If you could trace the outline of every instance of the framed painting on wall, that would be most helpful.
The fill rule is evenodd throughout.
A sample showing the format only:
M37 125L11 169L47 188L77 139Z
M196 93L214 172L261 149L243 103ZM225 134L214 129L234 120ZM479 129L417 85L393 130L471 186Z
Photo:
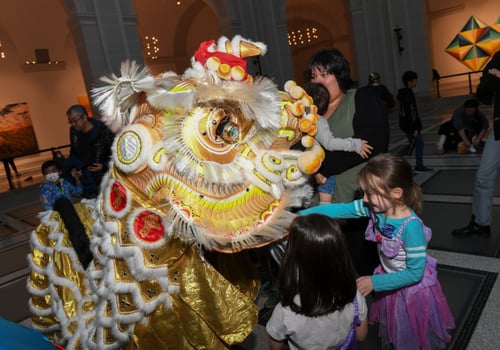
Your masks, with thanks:
M0 158L5 158L30 153L34 153L39 151L39 149L31 119L27 102L18 103L8 104L1 108L0 113Z

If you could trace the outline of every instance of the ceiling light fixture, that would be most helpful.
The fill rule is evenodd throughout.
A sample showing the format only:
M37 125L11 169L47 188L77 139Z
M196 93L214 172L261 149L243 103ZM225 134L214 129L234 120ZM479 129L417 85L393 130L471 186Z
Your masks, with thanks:
M154 60L158 59L159 48L158 43L159 39L155 36L145 36L145 42L146 56L151 59Z
M4 51L2 42L0 40L0 58L2 59L6 58L5 52Z
M301 29L294 30L288 33L288 38L289 46L299 46L306 45L314 41L319 39L319 33L317 27L308 27Z

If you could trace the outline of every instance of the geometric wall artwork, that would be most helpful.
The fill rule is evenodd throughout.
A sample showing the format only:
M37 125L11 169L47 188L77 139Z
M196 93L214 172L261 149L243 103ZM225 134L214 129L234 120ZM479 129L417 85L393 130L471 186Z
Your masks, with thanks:
M448 46L445 51L462 63L473 71L479 71L488 61L493 54L500 49L500 16L493 25L489 26L472 15L462 29L455 37Z

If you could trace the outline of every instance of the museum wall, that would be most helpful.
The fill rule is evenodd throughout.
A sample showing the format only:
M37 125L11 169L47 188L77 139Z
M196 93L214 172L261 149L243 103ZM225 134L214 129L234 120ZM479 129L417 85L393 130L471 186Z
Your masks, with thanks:
M0 59L0 109L9 104L23 102L27 102L39 149L54 147L69 143L68 125L65 113L70 105L78 103L78 96L86 95L85 88L75 47L66 24L66 15L62 6L58 0L25 0L21 2L2 2L0 14L0 38L5 58ZM58 64L34 64L26 65L25 62L35 60L34 49L47 49L52 61L65 61Z
M434 68L436 68L441 76L451 75L460 73L471 72L472 70L460 62L445 51L448 46L472 16L478 19L488 25L492 25L500 20L500 1L496 0L476 0L472 1L456 0L427 0L430 26L430 40L432 51L432 63ZM468 76L462 77L444 79L440 81L442 95L446 96L460 94L468 94ZM474 89L477 84L480 74L473 74L471 76Z

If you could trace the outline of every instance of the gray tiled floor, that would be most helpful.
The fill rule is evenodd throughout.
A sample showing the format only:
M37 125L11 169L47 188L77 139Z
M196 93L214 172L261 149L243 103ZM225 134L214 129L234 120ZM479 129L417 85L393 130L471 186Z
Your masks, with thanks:
M452 110L467 97L455 97L440 100L431 98L419 99L420 109L424 125L425 155L425 164L436 171L430 173L418 174L415 179L424 186L424 221L433 228L434 236L430 246L429 254L437 258L440 264L440 279L454 314L458 319L472 315L471 311L480 311L484 304L484 309L477 315L479 319L475 328L469 329L470 323L464 328L458 329L453 338L461 341L451 343L449 349L500 349L500 338L498 334L500 324L497 316L500 305L500 282L492 280L491 276L500 272L500 261L496 247L500 245L500 215L495 216L493 224L494 233L491 239L467 238L459 240L449 234L451 229L465 225L470 217L470 183L471 175L478 164L481 155L465 155L447 154L443 156L432 155L437 129L440 123L451 115ZM2 171L0 171L0 219L17 229L13 232L0 230L0 299L2 303L0 307L0 315L18 322L27 317L26 301L27 296L24 285L25 277L28 272L25 263L29 232L26 228L36 224L36 215L32 214L38 200L38 184L41 180L38 169L44 157L32 157L15 161L23 175L15 180L16 191L9 191ZM251 337L237 348L264 350L268 349L264 326L257 325ZM397 129L397 120L394 114L391 120L391 151L396 152L406 141L404 135ZM371 329L370 339L364 344L360 344L362 349L376 349L376 337ZM455 191L450 180L455 172L461 172L457 185L463 184L459 191ZM490 288L480 288L484 281L494 284L490 292L484 295L478 292ZM494 212L498 213L500 202L497 191ZM33 176L33 181L23 181L27 176ZM470 302L478 310L471 310ZM491 108L485 110L491 117ZM258 300L258 304L262 306L263 300ZM408 161L415 162L412 156ZM470 341L465 345L469 337Z

